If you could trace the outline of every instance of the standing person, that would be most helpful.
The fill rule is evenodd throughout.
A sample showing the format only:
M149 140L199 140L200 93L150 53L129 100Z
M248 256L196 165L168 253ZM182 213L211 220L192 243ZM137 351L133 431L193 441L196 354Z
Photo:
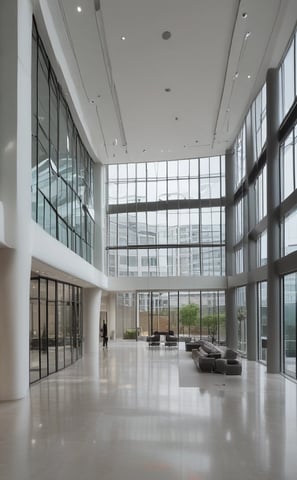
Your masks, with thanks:
M108 345L108 338L107 329L107 325L105 321L103 324L103 348L105 345L106 349Z

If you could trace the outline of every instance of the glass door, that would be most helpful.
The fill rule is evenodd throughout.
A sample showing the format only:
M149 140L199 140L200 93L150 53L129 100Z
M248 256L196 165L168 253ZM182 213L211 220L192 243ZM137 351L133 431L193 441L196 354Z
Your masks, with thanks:
M284 292L283 295L284 300L283 311L283 354L284 372L291 377L296 378L296 339L297 331L296 327L297 323L297 273L294 273L284 276L283 285Z
M151 333L152 335L155 331L167 333L169 330L169 297L168 292L152 292L151 297Z
M258 357L260 362L267 363L267 282L259 282L258 285L258 316L259 328L258 343L258 347L259 352Z
M31 279L30 305L30 383L40 379L40 357L39 353L40 345L40 338L39 315L39 304L38 299L39 295L38 290L38 280Z

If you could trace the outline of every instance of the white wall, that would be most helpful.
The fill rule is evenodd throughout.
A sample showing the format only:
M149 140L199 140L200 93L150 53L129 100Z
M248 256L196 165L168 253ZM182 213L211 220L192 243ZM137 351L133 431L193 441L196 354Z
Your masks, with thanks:
M127 277L120 277L116 278L110 277L108 279L108 289L114 291L133 291L140 290L144 291L149 290L188 290L223 289L227 288L227 277L218 277L203 277Z
M31 116L31 59L32 13L31 0L2 0L1 6L6 15L0 15L0 44L6 46L0 50L1 54L0 61L1 65L0 86L1 99L0 120L0 196L3 203L3 226L2 237L10 248L0 248L0 326L1 330L0 343L0 400L17 399L25 396L29 387L29 294L31 259L30 253L31 247Z

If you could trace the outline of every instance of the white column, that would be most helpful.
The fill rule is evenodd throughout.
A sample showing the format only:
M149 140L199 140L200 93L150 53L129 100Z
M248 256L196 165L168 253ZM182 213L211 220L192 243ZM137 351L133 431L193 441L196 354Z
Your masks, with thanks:
M116 339L116 294L109 294L108 301L108 332L110 336L112 332L114 332L114 339Z
M31 260L30 252L31 196L30 190L31 186L31 49L32 27L32 8L30 0L1 0L2 13L0 17L0 43L6 47L1 50L0 62L1 66L0 85L1 98L0 121L0 196L4 209L4 239L9 248L0 248L0 396L0 400L10 400L22 398L28 393L29 383L29 295Z
M99 350L99 325L100 317L101 295L102 291L97 288L90 288L84 289L83 306L83 318L84 340L84 353L89 354L94 353L98 354Z

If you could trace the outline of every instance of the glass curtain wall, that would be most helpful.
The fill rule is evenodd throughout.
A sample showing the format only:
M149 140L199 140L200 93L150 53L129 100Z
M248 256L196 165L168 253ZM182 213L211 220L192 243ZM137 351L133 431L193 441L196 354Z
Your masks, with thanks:
M93 263L94 233L93 162L81 140L55 74L47 56L44 46L33 21L32 46L32 189L32 218L46 231L90 263Z
M133 339L137 339L139 335L139 327L137 327L137 314L136 293L128 292L123 293L118 293L116 300L116 316L117 320L116 325L116 337L126 339L128 340Z
M239 287L241 288L236 288L235 293L236 310L236 314L238 329L238 351L243 354L246 354L247 350L247 319L246 296L246 287Z
M30 383L31 383L68 366L82 356L82 307L81 303L82 295L80 288L72 285L62 283L40 277L31 279L30 300Z
M280 256L284 257L288 255L292 255L297 249L297 210L296 206L297 184L297 92L297 33L295 32L279 70L280 100L280 104L282 123L280 126L280 136L281 140L280 149L281 200L280 204L281 248ZM297 303L296 299L297 291L297 273L283 274L283 293L282 297L283 307L282 329L283 357L283 370L285 374L296 379L296 334Z
M122 293L117 295L117 318L120 319L117 326L117 334L122 338L136 338L135 330L138 330L138 339L145 339L155 331L164 332L173 331L175 335L178 335L180 340L185 340L189 338L204 338L216 343L225 344L226 336L225 291L151 291L153 292ZM136 305L135 294L137 296L138 313L135 307Z
M244 123L235 141L234 150L235 154L235 158L234 171L235 172L234 179L234 191L236 191L243 181L245 177L246 173L246 128Z
M297 185L297 122L281 144L280 156L281 178L281 198L283 202L291 196L292 199L295 193L296 195ZM282 245L282 256L287 255L297 250L297 210L295 201L293 199L292 206L289 211L284 212L281 219Z
M267 362L267 282L258 282L258 359L262 362L266 364Z
M283 296L284 300L283 309L283 354L284 372L288 375L296 379L296 363L297 319L297 272L284 276L283 281Z
M235 258L235 273L238 274L243 272L245 267L244 262L245 251L244 246L245 223L244 221L245 217L245 213L246 195L237 201L234 206L235 212L235 244L234 248Z
M236 138L234 144L233 168L234 172L233 197L233 209L235 233L233 241L234 269L234 274L242 274L249 269L253 270L266 264L267 260L267 184L266 161L266 141L267 129L266 122L267 118L266 111L266 85L264 85L253 102L244 120L243 125ZM246 285L239 285L235 291L235 307L238 331L238 350L242 355L247 355L247 320ZM258 308L261 327L259 325L259 337L266 331L264 313L264 285L259 298L262 303ZM254 260L249 257L250 252L254 250L254 241L256 241L256 255ZM261 347L260 355L261 361L266 357L266 349ZM249 132L247 136L247 125Z
M279 84L280 92L279 90L280 102L280 112L282 121L287 116L296 100L297 92L297 33L296 31L293 37L279 70Z
M225 275L225 156L174 161L112 165L107 167L107 246L108 270L109 276L178 276Z

